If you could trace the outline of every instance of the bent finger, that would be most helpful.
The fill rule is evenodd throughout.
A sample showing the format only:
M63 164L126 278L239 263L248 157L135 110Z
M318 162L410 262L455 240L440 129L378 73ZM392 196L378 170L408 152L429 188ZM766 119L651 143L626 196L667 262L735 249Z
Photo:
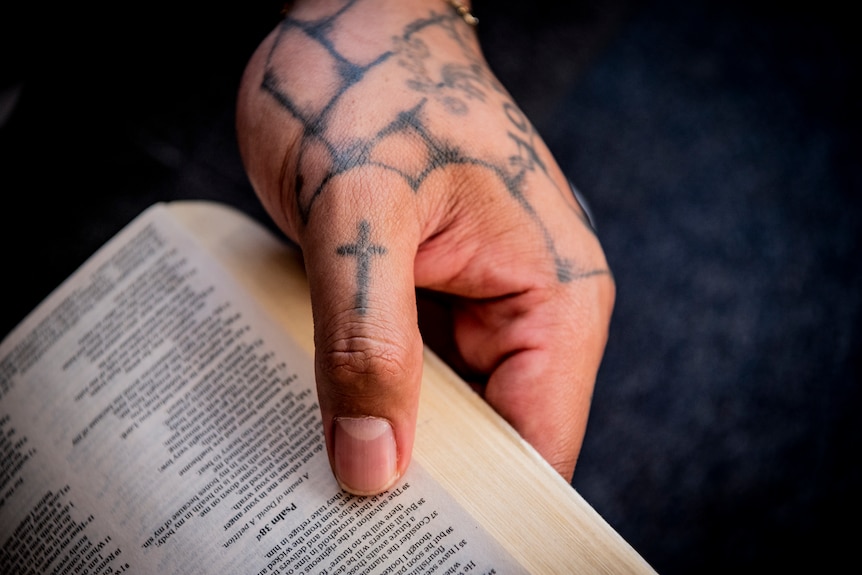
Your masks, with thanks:
M484 398L567 480L571 480L585 433L593 390L608 336L608 323L614 298L613 282L609 274L589 278L573 289L557 288L555 296L548 297L526 292L491 302L476 303L456 320L456 337L461 351L476 371L489 374L483 393Z

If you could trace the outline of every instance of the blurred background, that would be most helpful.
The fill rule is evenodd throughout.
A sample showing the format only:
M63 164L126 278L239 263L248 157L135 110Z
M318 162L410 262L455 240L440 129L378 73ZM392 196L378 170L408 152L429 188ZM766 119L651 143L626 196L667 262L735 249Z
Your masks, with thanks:
M572 486L663 575L799 568L811 560L822 566L854 564L862 486L860 402L862 271L860 267L860 49L854 18L836 2L777 7L764 1L590 0L569 2L473 0L487 58L591 206L618 288L617 303L585 443ZM280 1L243 5L153 2L95 7L17 2L0 9L0 241L3 295L0 328L2 337L114 233L154 201L201 198L225 201L269 224L244 175L234 140L233 105L240 72L255 46L279 19Z

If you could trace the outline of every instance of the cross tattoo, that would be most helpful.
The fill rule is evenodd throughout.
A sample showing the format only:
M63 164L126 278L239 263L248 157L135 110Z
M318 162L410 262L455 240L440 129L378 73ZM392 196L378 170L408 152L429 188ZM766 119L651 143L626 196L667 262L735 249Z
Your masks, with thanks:
M367 308L368 287L370 280L370 263L372 255L384 255L387 251L385 247L370 243L370 225L367 220L361 220L358 224L358 237L356 243L339 246L336 251L339 256L354 256L357 260L357 279L356 308L360 315L365 315Z

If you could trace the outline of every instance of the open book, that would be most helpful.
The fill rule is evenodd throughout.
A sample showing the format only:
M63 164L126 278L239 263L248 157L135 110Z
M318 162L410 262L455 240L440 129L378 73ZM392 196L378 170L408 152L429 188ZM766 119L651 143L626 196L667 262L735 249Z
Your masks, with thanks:
M340 490L328 466L314 386L310 299L298 253L258 223L232 208L208 202L155 204L126 227L45 300L0 345L0 573L103 575L122 573L185 574L274 574L653 573L651 567L507 424L430 351L426 351L414 460L406 476L391 490L376 497L358 498Z

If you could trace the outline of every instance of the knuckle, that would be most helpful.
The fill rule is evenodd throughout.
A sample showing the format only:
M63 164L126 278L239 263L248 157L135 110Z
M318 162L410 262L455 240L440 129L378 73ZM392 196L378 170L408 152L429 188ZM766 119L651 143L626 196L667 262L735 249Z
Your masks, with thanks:
M363 335L346 335L333 338L320 352L318 364L325 378L335 386L336 390L340 389L352 395L372 396L377 395L389 388L396 386L410 376L410 364L408 350L394 341L376 338Z

